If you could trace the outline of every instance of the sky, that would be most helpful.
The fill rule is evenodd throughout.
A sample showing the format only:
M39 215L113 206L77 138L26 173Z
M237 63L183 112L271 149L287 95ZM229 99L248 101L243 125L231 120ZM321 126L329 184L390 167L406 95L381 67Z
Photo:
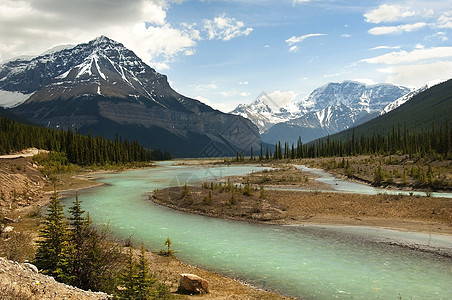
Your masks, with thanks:
M434 80L452 79L452 3L448 0L397 0L393 1L331 0L284 0L278 1L218 0L1 0L0 5L0 61L24 55L38 55L55 46L87 42L103 34L123 44L160 73L167 75L171 86L181 94L201 101L227 113L241 103L249 104L264 91L277 107L300 100L315 89L329 82L355 80L367 83L389 83L415 88Z

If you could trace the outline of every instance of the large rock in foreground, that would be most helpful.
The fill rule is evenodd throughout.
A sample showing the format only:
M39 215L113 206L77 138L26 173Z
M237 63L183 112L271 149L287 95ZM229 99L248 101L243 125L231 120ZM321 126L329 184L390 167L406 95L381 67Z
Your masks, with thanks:
M181 274L179 287L178 292L182 293L193 294L201 294L208 293L208 282L202 278L196 275L192 274Z

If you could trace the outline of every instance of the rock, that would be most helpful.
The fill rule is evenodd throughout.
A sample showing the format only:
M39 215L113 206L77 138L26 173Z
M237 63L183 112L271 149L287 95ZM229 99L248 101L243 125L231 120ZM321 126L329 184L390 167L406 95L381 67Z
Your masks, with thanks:
M38 268L34 265L30 263L24 263L23 265L35 273L38 273Z
M10 226L6 226L3 230L4 233L13 232L14 231L14 227Z
M208 293L208 282L204 279L196 275L192 274L180 274L180 281L179 285L178 292L182 293L195 294L201 294Z

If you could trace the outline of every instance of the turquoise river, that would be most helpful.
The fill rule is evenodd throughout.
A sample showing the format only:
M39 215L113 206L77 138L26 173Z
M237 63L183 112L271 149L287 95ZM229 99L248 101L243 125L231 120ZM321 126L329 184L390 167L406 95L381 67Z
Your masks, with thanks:
M105 185L82 191L79 198L83 201L83 208L88 211L96 224L111 223L112 234L118 238L124 239L131 235L135 242L144 242L147 248L154 251L162 249L164 240L170 236L178 258L188 263L240 279L258 287L271 290L302 299L400 299L452 299L452 258L442 256L382 242L386 235L402 239L426 240L434 246L452 248L452 237L448 236L413 234L394 231L387 231L374 229L326 226L284 226L262 225L204 217L180 212L153 204L147 197L153 190L186 183L199 185L201 181L248 173L263 168L255 166L208 167L196 166L180 166L162 163L160 167L109 174L98 175L96 179ZM70 196L62 202L67 208L73 200Z

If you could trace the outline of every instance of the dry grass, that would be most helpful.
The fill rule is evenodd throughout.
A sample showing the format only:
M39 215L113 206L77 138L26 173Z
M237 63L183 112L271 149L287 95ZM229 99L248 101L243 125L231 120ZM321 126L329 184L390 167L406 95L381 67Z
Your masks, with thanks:
M208 216L250 221L258 221L262 222L269 221L274 221L285 217L285 207L273 201L268 200L265 194L261 198L261 191L257 190L251 191L251 195L244 195L243 189L239 188L233 188L233 191L226 190L225 191L194 187L188 187L189 191L188 195L184 195L184 187L174 187L155 191L151 198L154 202L180 210Z
M306 165L323 169L340 176L344 176L370 183L374 182L376 169L381 166L383 178L381 186L391 186L399 188L422 190L427 190L452 191L452 160L425 158L418 157L412 158L407 155L375 156L371 155L366 156L357 156L334 158L307 159L300 161ZM429 168L431 172L429 176Z
M452 199L393 195L364 195L335 193L305 192L269 191L267 194L270 199L287 207L287 217L283 221L291 224L308 222L313 223L342 224L379 226L417 231L422 231L452 234Z

